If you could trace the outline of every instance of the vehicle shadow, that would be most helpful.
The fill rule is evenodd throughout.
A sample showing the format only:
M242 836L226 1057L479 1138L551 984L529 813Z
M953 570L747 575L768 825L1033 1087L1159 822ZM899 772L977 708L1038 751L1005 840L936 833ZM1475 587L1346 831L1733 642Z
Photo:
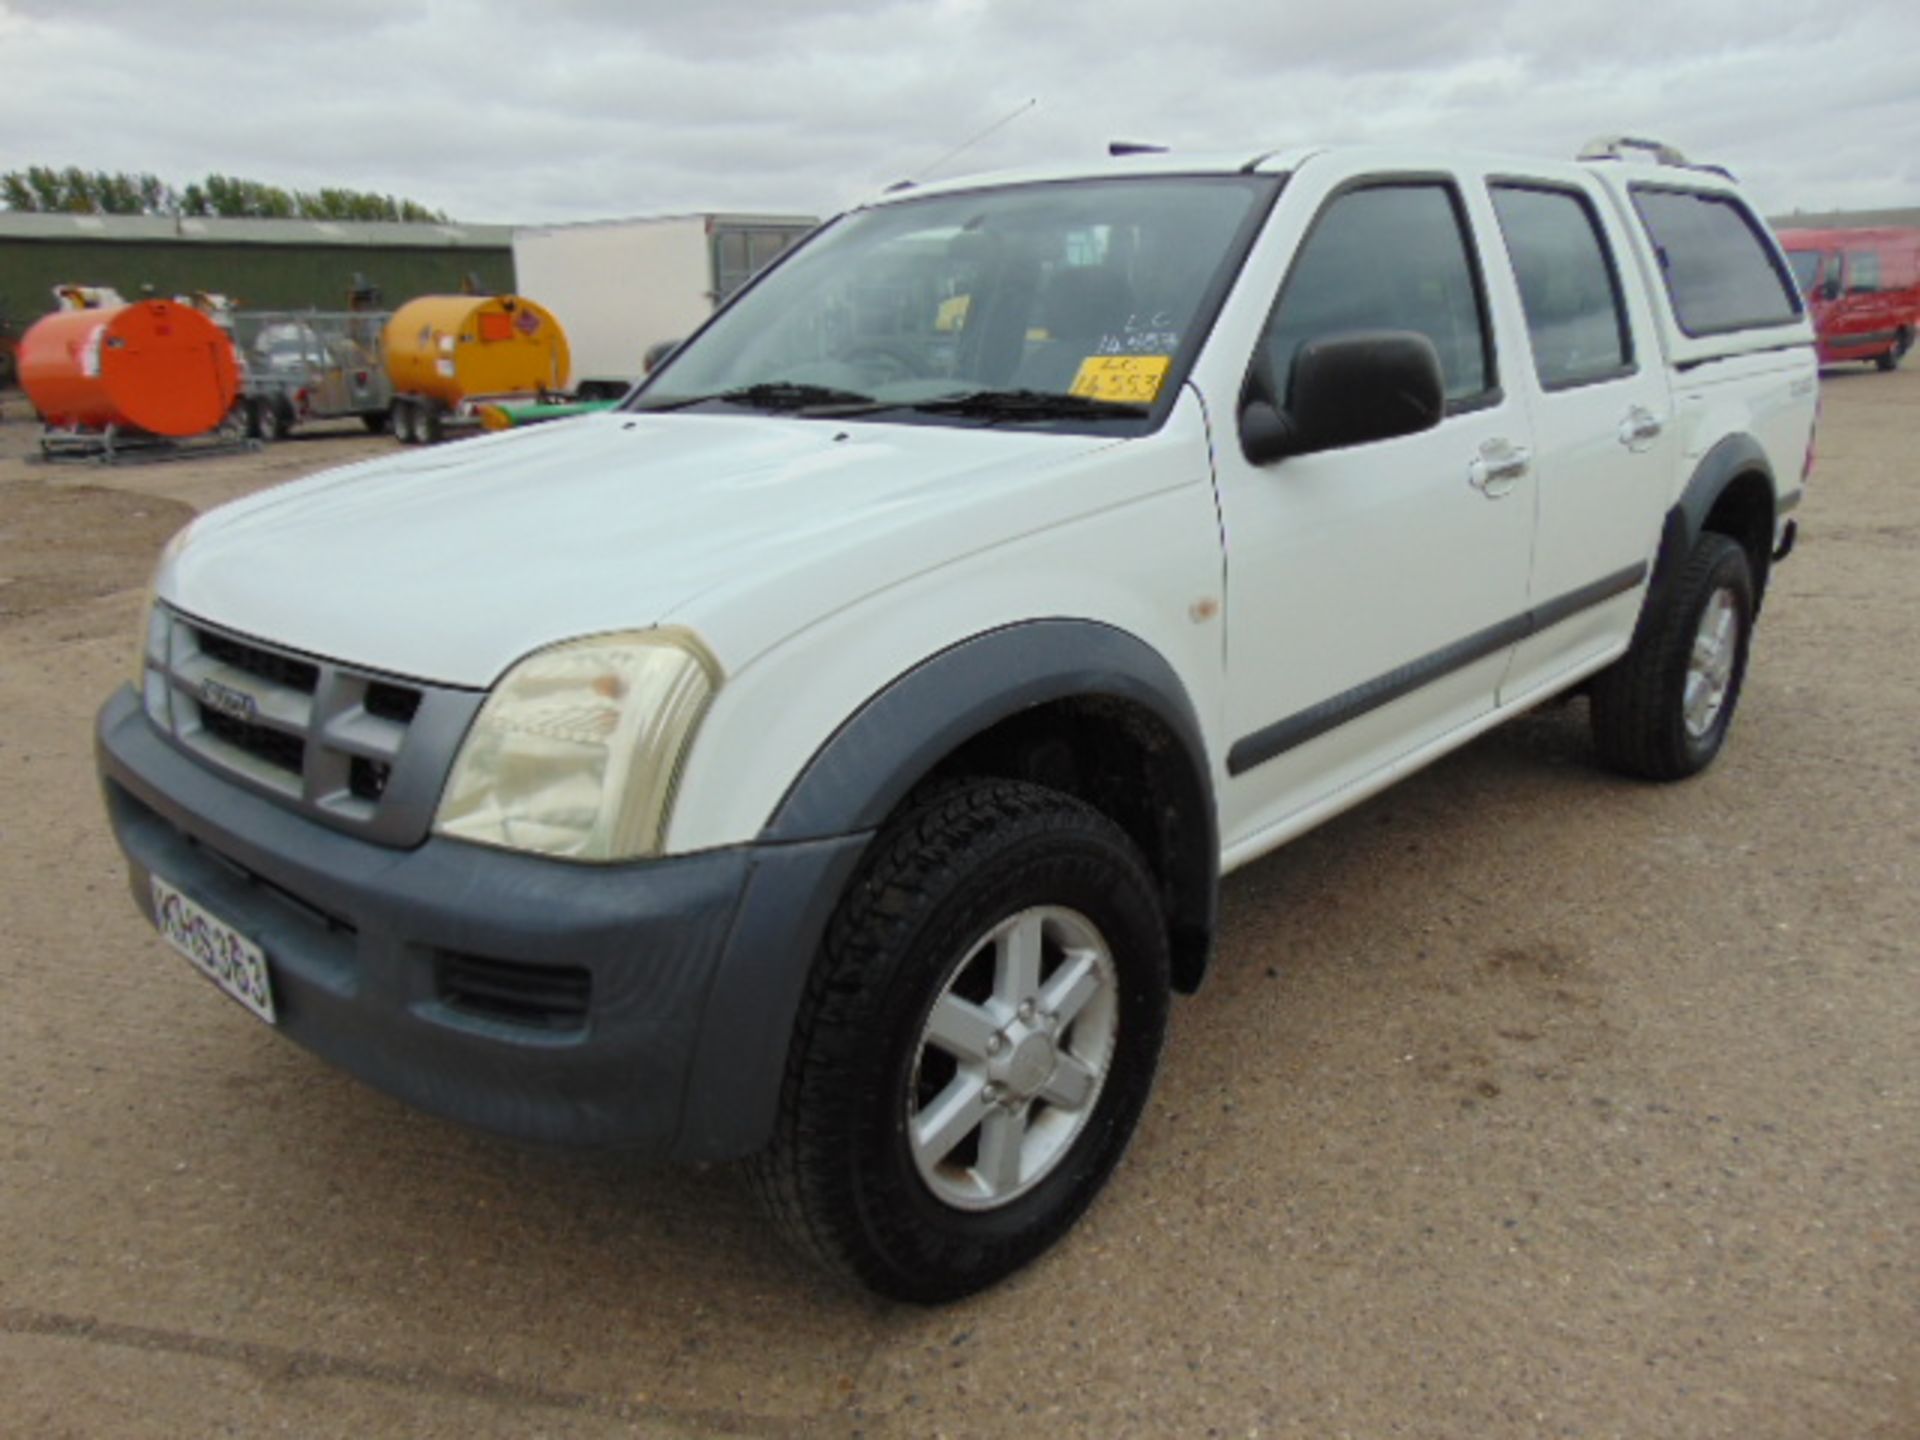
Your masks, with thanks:
M259 1121L207 1133L202 1111L169 1104L154 1111L154 1145L193 1155L195 1192L176 1201L178 1218L218 1205L219 1245L195 1245L168 1309L190 1292L226 1296L233 1334L293 1344L290 1355L376 1355L444 1386L514 1384L546 1402L712 1425L802 1424L847 1401L875 1350L952 1326L936 1313L891 1306L828 1281L786 1251L756 1209L736 1168L659 1166L621 1155L533 1149L467 1131L404 1108L238 1020L215 1038L232 1074L217 1088L247 1093ZM1077 1233L1031 1271L961 1308L990 1334L1111 1276L1112 1257L1146 1243L1168 1214L1192 1210L1195 1178L1244 1188L1280 1159L1249 1157L1246 1121L1304 1126L1296 1096L1313 1093L1313 1072L1362 1025L1434 1003L1435 957L1506 954L1507 979L1587 1006L1578 960L1539 951L1538 936L1476 897L1475 876L1560 816L1635 789L1592 768L1578 710L1554 709L1517 721L1228 880L1220 955L1202 994L1179 1004L1155 1102L1116 1184ZM1229 1265L1252 1233L1214 1237L1175 1266L1147 1266L1134 1279L1147 1293ZM1497 1083L1468 1067L1438 1073L1446 1114ZM1252 1052L1267 1058L1255 1075L1230 1060ZM1295 1184L1326 1178L1290 1159Z

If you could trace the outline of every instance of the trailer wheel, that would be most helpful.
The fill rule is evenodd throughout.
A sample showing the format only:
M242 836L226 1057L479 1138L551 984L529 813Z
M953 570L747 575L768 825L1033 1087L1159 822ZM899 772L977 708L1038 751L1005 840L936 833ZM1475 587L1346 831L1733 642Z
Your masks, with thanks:
M419 444L438 445L445 438L442 415L439 405L430 399L419 402L416 432Z
M390 412L392 433L400 444L418 444L413 403L405 397L396 397L391 404Z
M292 418L290 410L285 401L277 397L263 397L256 401L256 436L264 442L273 443L286 439L292 428Z

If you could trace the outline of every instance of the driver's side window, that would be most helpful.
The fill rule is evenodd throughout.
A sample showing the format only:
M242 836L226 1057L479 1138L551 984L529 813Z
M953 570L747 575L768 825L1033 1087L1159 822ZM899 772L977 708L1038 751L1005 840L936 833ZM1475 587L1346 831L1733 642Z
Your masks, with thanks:
M1452 185L1436 181L1376 183L1338 195L1326 205L1299 250L1263 337L1261 359L1283 404L1294 354L1307 341L1338 332L1362 330L1416 331L1428 337L1438 351L1449 409L1467 408L1493 392L1496 378L1482 293L1466 236L1461 203Z

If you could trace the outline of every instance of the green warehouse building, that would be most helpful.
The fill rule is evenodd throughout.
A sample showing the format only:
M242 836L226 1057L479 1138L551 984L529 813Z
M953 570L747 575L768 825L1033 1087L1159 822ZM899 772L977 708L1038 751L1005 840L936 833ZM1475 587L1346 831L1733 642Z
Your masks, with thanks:
M381 308L394 308L416 295L458 292L469 279L484 292L512 292L514 285L510 226L492 225L50 214L0 211L0 334L17 338L40 316L56 308L52 288L61 284L109 285L126 298L212 292L228 295L242 309L344 309L357 275L379 289Z

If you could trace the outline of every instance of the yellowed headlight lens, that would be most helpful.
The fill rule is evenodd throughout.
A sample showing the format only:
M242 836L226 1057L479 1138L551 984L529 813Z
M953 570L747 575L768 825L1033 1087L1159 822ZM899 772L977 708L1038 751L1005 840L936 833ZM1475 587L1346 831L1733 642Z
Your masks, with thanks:
M494 688L473 724L444 791L435 829L443 835L500 847L588 861L613 861L659 854L683 754L720 680L719 667L698 640L683 630L663 629L596 636L540 651L519 662Z

